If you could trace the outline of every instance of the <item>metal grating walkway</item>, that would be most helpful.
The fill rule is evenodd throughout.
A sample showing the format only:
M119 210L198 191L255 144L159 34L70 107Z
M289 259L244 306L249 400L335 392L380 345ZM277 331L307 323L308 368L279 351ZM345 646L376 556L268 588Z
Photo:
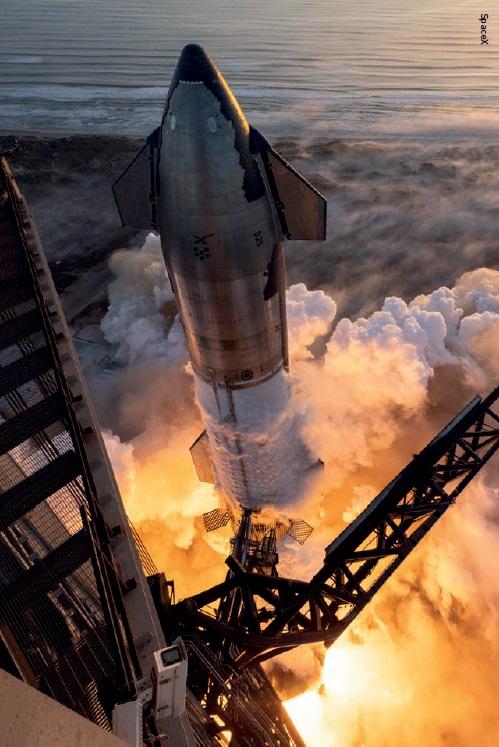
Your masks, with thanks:
M55 341L57 333L50 323L51 312L44 302L38 282L40 276L30 254L37 241L29 241L30 224L4 158L0 170L0 634L23 679L104 727L109 728L111 682L115 693L129 688L133 666L125 642L117 639L113 618L113 593L102 593L112 574L104 574L96 556L99 545L96 503L81 441L84 436L73 413L71 393L67 390Z

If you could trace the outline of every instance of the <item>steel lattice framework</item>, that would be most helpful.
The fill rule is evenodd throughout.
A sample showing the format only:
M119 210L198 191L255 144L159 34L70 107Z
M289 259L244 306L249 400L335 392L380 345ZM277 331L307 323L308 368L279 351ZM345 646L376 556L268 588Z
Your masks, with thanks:
M164 641L128 523L93 414L62 311L32 218L5 159L0 157L0 639L3 657L26 681L104 727L109 728L112 705L119 698L134 697L137 682L147 670L151 649L159 648Z
M224 582L177 604L174 611L180 627L196 628L203 637L224 648L222 641L231 641L235 665L241 670L300 644L321 641L331 645L368 603L374 595L427 533L499 447L499 419L493 408L499 397L499 388L484 399L475 398L434 438L327 548L323 565L309 582L249 572L233 555L226 560L231 572ZM237 621L213 613L213 607L222 609L235 593L242 602Z

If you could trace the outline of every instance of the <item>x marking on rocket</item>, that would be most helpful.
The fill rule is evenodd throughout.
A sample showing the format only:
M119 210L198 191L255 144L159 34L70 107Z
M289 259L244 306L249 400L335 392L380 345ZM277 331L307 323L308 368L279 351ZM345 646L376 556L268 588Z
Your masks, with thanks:
M193 235L194 239L195 239L194 244L195 245L201 242L202 243L207 243L207 239L216 235L217 234L214 233L199 237L197 235Z

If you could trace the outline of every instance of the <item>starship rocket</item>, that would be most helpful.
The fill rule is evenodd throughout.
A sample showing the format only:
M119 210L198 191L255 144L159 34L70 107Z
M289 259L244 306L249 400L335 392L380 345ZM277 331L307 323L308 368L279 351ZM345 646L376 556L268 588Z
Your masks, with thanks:
M190 448L200 480L216 483L230 501L257 509L266 504L285 504L304 491L319 463L300 439L289 395L284 253L283 240L324 240L326 228L326 200L272 148L271 144L248 121L222 74L202 48L192 43L183 49L173 76L160 126L148 137L143 148L112 187L123 225L159 231L165 263L185 335L205 430Z

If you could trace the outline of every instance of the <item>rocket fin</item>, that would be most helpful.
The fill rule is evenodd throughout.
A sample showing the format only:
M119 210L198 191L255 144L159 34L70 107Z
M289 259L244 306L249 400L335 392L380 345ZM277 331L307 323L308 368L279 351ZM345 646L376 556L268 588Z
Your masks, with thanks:
M251 150L259 155L264 169L267 182L271 192L284 236L290 240L324 240L326 236L326 215L327 203L324 197L278 153L274 150L270 144L255 128L251 128Z
M156 228L156 174L157 148L159 133L159 127L147 139L145 144L118 179L114 183L112 188L114 197L119 211L122 224L129 227L141 229Z
M215 476L208 446L208 439L206 431L203 431L194 442L190 448L191 455L199 481L213 484L215 483Z

